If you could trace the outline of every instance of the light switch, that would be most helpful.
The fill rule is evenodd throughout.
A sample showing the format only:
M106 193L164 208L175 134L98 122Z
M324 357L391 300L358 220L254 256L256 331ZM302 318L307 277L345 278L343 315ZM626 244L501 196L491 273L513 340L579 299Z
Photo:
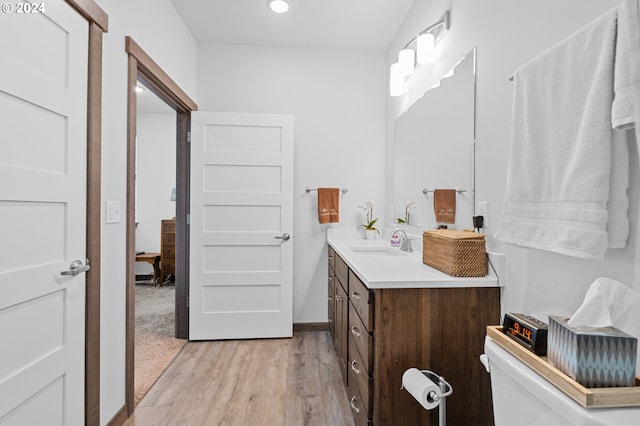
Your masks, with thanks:
M106 201L106 209L105 220L107 224L114 223L121 223L121 210L119 201Z

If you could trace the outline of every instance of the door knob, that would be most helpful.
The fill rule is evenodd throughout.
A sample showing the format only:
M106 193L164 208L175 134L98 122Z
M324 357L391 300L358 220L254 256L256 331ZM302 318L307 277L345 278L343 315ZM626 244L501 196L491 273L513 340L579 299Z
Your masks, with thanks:
M291 237L289 233L285 233L280 236L275 236L275 239L281 239L285 241L288 241L290 238Z
M87 271L90 269L89 261L85 264L79 259L75 259L77 260L72 261L70 265L68 270L60 272L60 275L67 275L74 276Z

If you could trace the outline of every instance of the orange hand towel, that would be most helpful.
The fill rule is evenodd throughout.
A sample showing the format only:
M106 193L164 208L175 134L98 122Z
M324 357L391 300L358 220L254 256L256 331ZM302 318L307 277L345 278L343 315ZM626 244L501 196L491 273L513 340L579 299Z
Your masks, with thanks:
M436 189L434 192L434 208L437 223L455 224L456 199L457 193L455 189Z
M339 188L318 188L318 215L319 223L323 224L326 223L335 223L339 222Z

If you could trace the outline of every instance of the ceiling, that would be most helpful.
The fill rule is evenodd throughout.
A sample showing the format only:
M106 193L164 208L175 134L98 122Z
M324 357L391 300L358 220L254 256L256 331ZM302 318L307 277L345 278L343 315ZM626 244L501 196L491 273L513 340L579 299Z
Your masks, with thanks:
M267 6L267 0L171 0L174 6L198 43L234 44L312 48L386 50L414 0L291 0L292 6L289 12L281 15L271 12Z
M271 12L267 6L267 0L170 0L197 42L203 43L332 49L356 49L385 51L388 47L414 0L291 0L292 6L288 13L280 15ZM151 92L146 91L138 95L138 112L169 112L174 111Z

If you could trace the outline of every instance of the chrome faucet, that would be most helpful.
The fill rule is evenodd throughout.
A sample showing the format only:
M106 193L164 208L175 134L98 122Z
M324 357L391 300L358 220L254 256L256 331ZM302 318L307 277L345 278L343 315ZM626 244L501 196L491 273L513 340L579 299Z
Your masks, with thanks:
M400 228L396 228L392 233L391 236L392 238L397 235L400 234L401 239L402 237L400 250L402 251L409 252L413 252L412 242L411 244L412 239L407 236L406 231Z

